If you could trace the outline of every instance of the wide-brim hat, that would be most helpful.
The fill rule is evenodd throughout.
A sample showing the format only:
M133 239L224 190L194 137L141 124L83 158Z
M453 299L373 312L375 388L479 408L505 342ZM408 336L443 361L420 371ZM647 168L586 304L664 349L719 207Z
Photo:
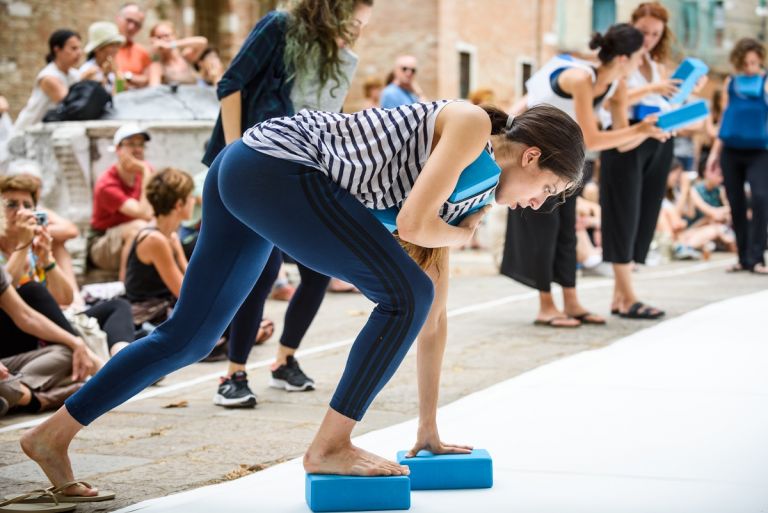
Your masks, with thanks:
M89 26L88 35L88 42L84 49L86 54L88 54L97 49L105 45L114 43L121 44L125 43L125 37L119 33L118 27L114 23L103 21L93 23Z

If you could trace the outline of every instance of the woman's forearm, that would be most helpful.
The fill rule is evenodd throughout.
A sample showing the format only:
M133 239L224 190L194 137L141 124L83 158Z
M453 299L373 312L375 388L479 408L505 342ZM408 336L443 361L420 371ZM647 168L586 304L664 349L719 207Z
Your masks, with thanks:
M242 135L241 108L242 110L242 97L241 92L237 91L221 99L221 109L222 125L224 133L225 141L227 145L239 139Z
M57 266L46 273L46 287L55 300L60 305L70 305L74 299L74 291L70 282L66 278L62 270Z

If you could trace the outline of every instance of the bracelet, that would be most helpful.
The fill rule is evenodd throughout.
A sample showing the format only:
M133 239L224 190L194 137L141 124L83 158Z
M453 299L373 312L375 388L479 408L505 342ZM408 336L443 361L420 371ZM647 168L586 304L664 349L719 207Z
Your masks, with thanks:
M52 261L51 263L43 268L43 271L47 273L54 269L57 266L56 261Z

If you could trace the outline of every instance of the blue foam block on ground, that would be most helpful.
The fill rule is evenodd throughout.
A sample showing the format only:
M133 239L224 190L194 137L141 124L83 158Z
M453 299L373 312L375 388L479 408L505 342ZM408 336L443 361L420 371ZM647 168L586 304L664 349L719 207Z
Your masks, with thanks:
M706 100L699 100L685 105L677 109L665 113L659 116L657 126L666 131L671 131L679 129L706 118L709 112L708 106Z
M434 455L427 451L421 451L415 458L405 458L406 451L402 451L397 454L397 459L400 464L410 467L410 482L412 490L468 489L489 488L493 487L493 473L492 460L488 451L481 449L474 449L471 454Z
M410 484L408 476L378 477L361 477L330 475L306 474L305 495L307 504L313 512L352 511L406 510L410 508Z
M693 58L686 58L679 66L671 77L673 79L679 79L683 81L678 87L678 92L667 100L672 104L680 104L686 101L693 91L699 79L708 73L709 69L707 65L699 59Z

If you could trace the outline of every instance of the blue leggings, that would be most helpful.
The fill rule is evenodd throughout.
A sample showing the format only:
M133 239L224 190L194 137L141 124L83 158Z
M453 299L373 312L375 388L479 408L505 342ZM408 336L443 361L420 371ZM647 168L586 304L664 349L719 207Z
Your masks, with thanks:
M376 306L354 342L343 373L329 406L350 419L360 420L376 395L394 374L427 317L434 293L431 281L388 232L359 201L320 172L301 165L267 156L237 141L219 155L211 167L205 183L203 199L203 221L200 236L185 277L178 302L171 317L149 336L134 342L111 359L83 388L65 402L68 412L85 426L165 375L205 358L255 284L275 244L321 274L336 276L355 285Z

